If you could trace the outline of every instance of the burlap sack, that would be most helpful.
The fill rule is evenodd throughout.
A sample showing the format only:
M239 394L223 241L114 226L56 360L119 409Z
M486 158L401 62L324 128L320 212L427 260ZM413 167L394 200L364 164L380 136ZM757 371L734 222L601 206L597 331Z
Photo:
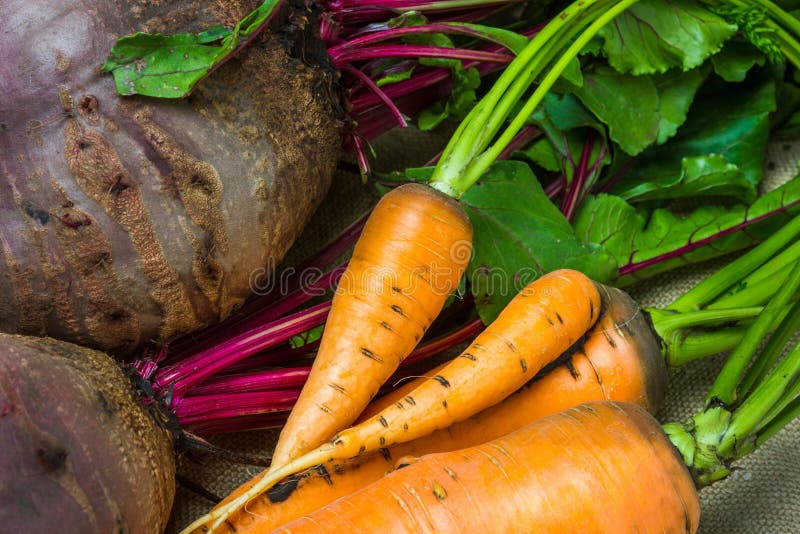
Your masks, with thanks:
M700 532L704 534L778 534L799 532L800 502L800 421L795 421L760 449L738 464L734 473L727 479L701 491L702 510ZM342 172L337 177L329 196L287 259L287 264L297 261L320 246L369 209L375 199L370 187L362 185L358 176ZM722 358L718 357L688 365L672 374L666 404L657 416L662 422L682 420L700 407L706 391L719 368ZM224 495L259 472L261 468L238 465L217 459L210 459L202 465L183 459L178 467L181 475L218 495ZM441 141L441 136L424 135L417 132L396 132L386 136L377 143L383 169L397 169L424 162ZM683 268L630 288L631 293L642 306L664 306L722 263L718 261L711 265ZM794 176L800 159L800 144L776 142L769 149L770 170L764 187L768 189ZM179 486L168 532L175 532L212 507L210 502ZM214 442L236 451L259 452L272 451L278 431L259 431L213 438Z

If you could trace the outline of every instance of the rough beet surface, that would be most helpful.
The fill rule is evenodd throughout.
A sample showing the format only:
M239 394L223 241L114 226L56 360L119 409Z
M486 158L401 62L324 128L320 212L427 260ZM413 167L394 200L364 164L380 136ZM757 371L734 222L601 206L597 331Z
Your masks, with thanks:
M46 532L80 533L103 532L159 533L165 528L174 494L175 457L170 436L143 407L127 378L113 360L101 352L50 339L0 334L0 499L0 529L4 532Z
M285 32L265 35L199 85L190 98L182 101L116 97L112 76L98 72L116 38L137 31L164 32L195 31L217 24L232 24L260 2L253 0L228 1L3 0L0 4L0 183L0 331L50 336L123 354L150 340L166 340L224 317L250 293L251 276L278 263L326 192L338 153L338 131L324 69L309 66L285 52L287 47L297 50Z

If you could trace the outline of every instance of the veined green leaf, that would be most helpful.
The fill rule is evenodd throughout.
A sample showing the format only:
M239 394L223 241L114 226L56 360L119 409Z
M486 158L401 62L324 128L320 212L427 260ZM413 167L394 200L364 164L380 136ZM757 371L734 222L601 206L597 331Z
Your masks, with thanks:
M664 72L673 67L689 70L702 64L705 59L719 51L723 43L735 33L736 26L727 22L722 18L706 9L701 4L687 0L673 0L669 2L658 0L642 0L619 16L599 33L604 42L603 49L612 67L623 73L644 74Z
M544 170L553 172L561 170L561 166L559 158L553 146L547 138L542 138L537 140L515 154L515 159L523 159L542 168Z
M727 42L719 53L711 57L711 62L713 66L714 72L727 82L743 82L748 72L756 65L763 66L766 60L764 54L747 41L731 39Z
M101 71L113 73L117 90L120 95L140 94L147 96L165 98L178 98L186 96L198 82L225 59L237 51L240 45L262 28L279 2L275 0L267 0L240 21L233 29L218 26L196 34L177 34L171 35L138 33L120 38L114 45Z
M751 245L756 241L764 238L786 223L790 214L800 213L800 176L795 178L750 204L738 204L733 206L703 205L683 215L664 209L657 209L650 213L640 211L620 198L612 195L601 195L587 199L574 222L576 234L585 242L603 246L620 263L619 277L614 284L624 285L688 263L695 263L723 255Z
M572 95L550 95L545 98L544 106L532 116L532 121L542 129L553 149L559 169L570 183L579 164L586 140L586 128L594 130L599 138L593 142L587 165L590 172L585 178L585 189L589 189L598 177L602 168L610 162L610 155L604 126Z
M576 237L570 224L545 195L536 177L526 164L512 161L501 161L494 164L482 178L463 195L461 202L469 216L474 228L474 255L468 267L467 273L481 319L488 325L523 286L547 272L560 268L578 269L597 281L608 281L616 270L616 263L601 247L583 245Z
M710 196L726 195L738 200L752 201L756 194L756 188L763 175L764 159L770 128L769 114L775 109L775 83L773 78L765 77L750 84L738 86L734 91L728 84L722 84L714 91L697 98L693 104L686 121L674 137L662 145L651 147L640 155L621 180L610 191L630 201L635 201L703 195Z
M661 144L674 135L680 125L685 121L687 112L701 83L706 77L707 69L693 69L685 72L675 69L662 75L638 76L623 74L608 68L598 68L584 74L584 85L574 93L586 107L608 126L610 138L614 141L628 154L636 155L653 144Z

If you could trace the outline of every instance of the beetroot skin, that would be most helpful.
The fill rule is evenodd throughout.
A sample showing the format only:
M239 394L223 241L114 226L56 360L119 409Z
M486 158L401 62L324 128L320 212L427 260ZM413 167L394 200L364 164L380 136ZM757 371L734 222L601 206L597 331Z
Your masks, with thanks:
M250 275L280 260L326 192L338 157L339 137L325 69L306 64L311 58L291 42L293 32L282 32L279 39L268 31L199 85L189 99L176 101L116 96L113 77L98 71L116 38L137 31L174 33L200 30L219 23L231 25L257 5L258 1L205 2L180 0L2 0L0 12L0 210L0 331L50 336L123 354L150 340L164 341L224 317L250 293ZM287 27L285 13L273 20L273 26Z
M122 532L157 533L165 529L174 494L175 457L170 436L143 407L128 379L113 360L101 352L50 339L0 334L0 492L0 528L3 532L60 533Z

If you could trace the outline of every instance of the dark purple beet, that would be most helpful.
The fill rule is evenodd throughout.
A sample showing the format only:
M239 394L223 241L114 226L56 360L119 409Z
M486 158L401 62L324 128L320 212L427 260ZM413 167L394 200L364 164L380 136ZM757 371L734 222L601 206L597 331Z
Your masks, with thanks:
M323 69L308 66L285 52L287 33L279 39L268 32L200 84L189 99L180 101L116 97L112 76L98 72L116 38L135 31L170 32L197 31L219 23L233 24L259 1L204 2L180 0L3 0L0 4L0 272L0 331L51 336L123 354L150 340L166 340L224 317L249 294L252 274L281 260L328 188L338 154L339 137ZM273 25L283 25L286 17L277 17Z
M130 382L113 360L101 352L50 339L0 334L0 531L25 533L86 533L103 532L159 533L165 528L174 494L175 457L170 436L143 407L136 396Z

